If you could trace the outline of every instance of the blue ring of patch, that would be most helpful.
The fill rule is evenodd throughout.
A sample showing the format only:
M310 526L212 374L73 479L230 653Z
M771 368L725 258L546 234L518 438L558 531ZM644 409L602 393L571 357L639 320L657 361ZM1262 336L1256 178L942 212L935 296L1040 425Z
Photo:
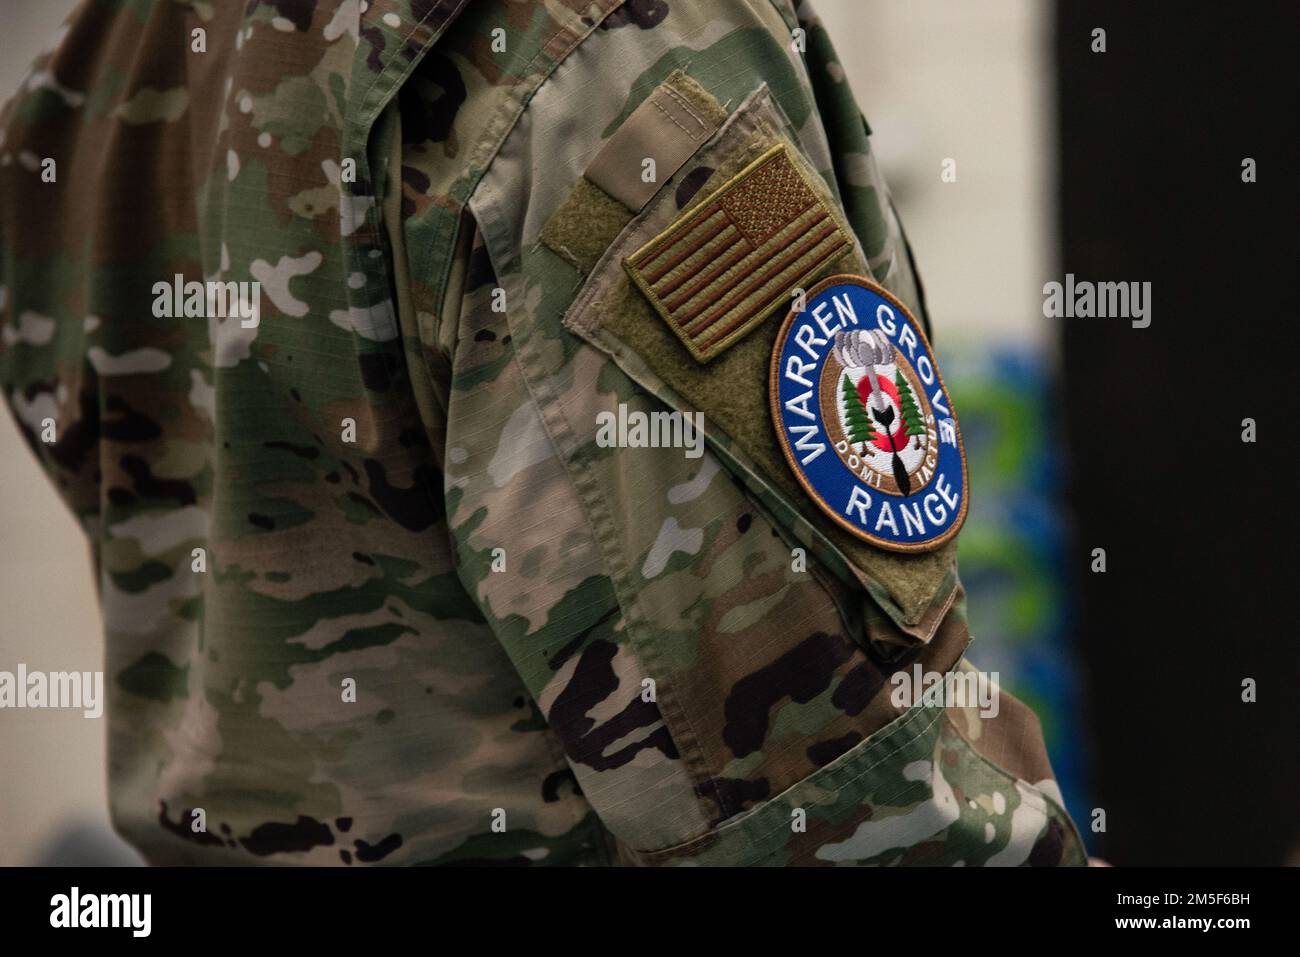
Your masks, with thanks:
M843 527L863 539L894 550L928 550L939 546L959 530L967 510L967 480L964 448L957 420L929 343L905 307L867 279L838 275L816 286L807 297L804 312L788 316L774 348L772 375L772 413L788 462L812 498ZM953 443L938 440L938 459L928 484L906 496L894 495L863 483L838 456L826 429L820 397L820 380L837 329L879 329L908 361L925 391L933 417L952 419ZM786 375L790 356L816 365L802 376L813 384L811 389ZM917 364L923 355L929 361L935 381L925 384ZM910 328L915 344L901 342L904 328ZM812 328L812 337L797 331L806 324ZM798 339L803 339L817 358L813 359ZM897 532L881 515L887 511ZM829 337L818 322L818 315L825 321ZM798 409L806 409L814 418L806 418ZM812 451L820 444L822 453Z

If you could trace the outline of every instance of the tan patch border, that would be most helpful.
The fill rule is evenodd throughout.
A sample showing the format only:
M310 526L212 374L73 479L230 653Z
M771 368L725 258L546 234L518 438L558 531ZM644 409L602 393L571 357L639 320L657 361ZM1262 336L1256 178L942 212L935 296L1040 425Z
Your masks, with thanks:
M773 428L788 465L799 483L819 508L841 527L860 539L887 550L901 552L932 552L954 537L965 523L971 496L964 439L951 394L945 384L933 349L921 325L899 299L875 281L855 274L838 274L823 279L806 292L806 302L828 287L837 284L855 284L879 295L896 308L913 327L931 358L939 385L947 399L955 428L963 475L963 497L959 514L949 529L940 537L921 543L899 543L871 535L845 519L814 490L799 466L781 426L780 406L778 400L779 361L783 345L790 327L799 313L791 309L779 329L774 343L769 375L769 406Z
M677 322L640 273L640 265L657 254L659 248L670 242L683 224L675 221L623 260L622 264L632 281L697 362L706 364L747 335L770 317L771 307L760 310L755 316L706 349L699 349ZM828 238L838 235L845 246L852 245L839 219L827 205L822 194L810 180L785 143L781 142L768 148L716 190L694 204L685 222L693 221L700 209L715 202L778 154L784 154L786 160L815 198L815 203L826 211L835 228ZM809 268L801 277L801 282L842 255L844 250L840 251Z

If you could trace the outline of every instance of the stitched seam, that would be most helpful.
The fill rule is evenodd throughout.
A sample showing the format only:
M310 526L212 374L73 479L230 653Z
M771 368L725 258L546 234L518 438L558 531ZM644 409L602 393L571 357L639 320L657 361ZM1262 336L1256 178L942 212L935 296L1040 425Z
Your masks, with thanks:
M447 0L436 0L436 2L420 20L413 24L411 28L402 39L398 47L399 51L424 24L445 6ZM413 57L406 66L393 75L395 89L400 85L400 81L412 72L428 48L426 44L419 57ZM379 82L390 74L386 68L375 76L363 95L361 101L361 106L364 114L366 105ZM364 128L367 134L376 117L372 117L369 123ZM358 37L358 50L362 41ZM459 0L463 4L468 0ZM390 59L389 66L394 62Z
M575 459L579 445L570 427L558 396L551 392L545 376L539 375L539 385L535 387L531 376L525 372L522 378L542 421L550 443L573 485L592 539L603 554L604 564L628 633L629 644L643 670L652 676L656 671L656 663L646 653L648 644L637 640L637 633L646 622L634 598L625 601L623 594L629 570L613 559L619 551L617 542L612 540L612 517L604 513L599 490L591 486L592 479L565 451L565 446L571 447ZM704 753L698 734L685 707L672 694L659 696L660 702L669 704L679 716L690 737L683 736L668 723L663 707L659 708L661 720L681 755L694 754L703 759ZM692 767L691 761L683 757L681 764L686 780L694 786L712 789L718 808L724 807L712 775L700 772L709 770L707 758L703 769ZM522 372L530 366L531 335L518 336L519 329L511 328L516 333L514 359ZM707 828L708 820L703 807L696 803L700 816ZM634 629L632 623L634 617L642 624Z
M668 96L699 125L702 132L707 135L709 127L680 93L670 86L666 86L661 89ZM691 136L693 141L701 137ZM690 133L682 127L684 132Z
M524 94L506 100L488 127L489 131L500 122L503 128L493 144L491 135L484 136L478 143L479 148L466 164L466 169L479 168L479 173L464 188L462 197L451 197L466 209L497 155L522 115L531 99L574 50L597 29L606 16L621 4L621 0L602 10L601 19L596 19L582 32L573 32L573 42L554 55L554 63L550 71L536 79L536 83ZM528 75L549 50L552 42L571 27L562 23L557 30L548 36L522 70L520 75ZM492 262L499 274L514 263L512 259L502 263ZM444 267L440 287L445 297L445 280L451 265L449 261Z
M680 130L694 143L696 137L671 114L669 113L657 99L651 99L651 105Z
M707 789L720 813L726 814L728 806L718 789L712 768L725 766L715 761L706 750L688 708L679 701L670 682L664 689L669 693L660 695L660 703L668 705L679 720L674 727L665 720L670 735L678 746L688 778L699 788ZM667 672L659 667L661 662L653 643L641 640L642 631L654 625L646 618L633 596L624 610L631 644L642 664L651 672ZM604 547L615 572L613 578L617 592L627 590L631 569L618 559L618 546L607 534L597 537ZM754 127L763 120L750 111L769 96L765 85L761 94L751 101L745 115L739 115L729 129ZM586 489L584 494L591 499L590 509L594 511L602 508L596 489ZM588 477L585 473L572 475L575 485L585 489ZM620 246L616 241L602 258L602 263ZM579 294L579 299L588 299L595 293L592 289ZM708 818L700 807L706 826L703 837L714 832L707 827ZM603 518L612 524L612 517L604 513ZM575 307L572 302L565 315ZM598 524L593 516L592 523Z

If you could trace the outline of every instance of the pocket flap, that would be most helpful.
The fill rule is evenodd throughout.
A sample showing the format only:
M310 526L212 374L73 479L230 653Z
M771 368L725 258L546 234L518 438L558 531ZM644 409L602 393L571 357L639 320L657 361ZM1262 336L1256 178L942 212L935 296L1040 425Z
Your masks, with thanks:
M914 555L891 552L855 538L815 509L783 456L770 415L768 385L772 353L790 292L834 272L852 271L870 277L870 269L833 193L803 154L766 85L751 94L635 215L614 213L627 208L585 178L547 225L541 240L562 255L574 252L566 237L590 236L592 222L602 218L617 234L599 240L606 244L598 257L565 257L588 274L583 288L564 316L564 326L611 357L634 382L672 408L704 412L706 442L792 539L803 546L851 592L865 590L906 636L928 642L949 604L956 584L954 541ZM816 221L808 257L796 255L773 296L742 247L720 257L708 217L759 170L794 179L794 206L751 228L761 245L765 229L782 227L812 209L795 229ZM711 283L722 283L713 291L723 298L706 312L689 315L680 312L683 295ZM697 322L713 326L719 316L730 318L695 349L689 340ZM760 214L750 195L740 216ZM728 309L739 301L748 308Z

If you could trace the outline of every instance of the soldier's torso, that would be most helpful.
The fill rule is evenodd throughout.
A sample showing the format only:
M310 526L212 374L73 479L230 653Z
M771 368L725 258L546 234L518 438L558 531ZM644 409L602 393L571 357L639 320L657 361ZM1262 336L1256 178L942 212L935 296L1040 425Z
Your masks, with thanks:
M0 373L18 421L93 542L107 638L110 792L115 825L154 862L446 863L455 861L805 863L1053 863L1081 853L1042 758L987 747L1032 726L1032 716L1007 705L1001 726L980 723L969 708L908 708L889 701L894 668L956 669L968 639L951 543L909 556L862 541L817 512L782 455L769 415L768 367L781 316L756 299L756 325L732 343L726 321L759 293L711 268L688 276L719 303L681 321L663 284L662 315L622 262L779 146L844 241L811 249L800 282L843 271L871 278L924 321L902 238L869 156L866 131L826 50L791 47L794 13L782 3L516 3L348 2L88 5L7 109L0 172L6 335ZM590 191L593 159L653 96L708 127L645 192L625 170ZM693 453L601 438L609 415L702 411L708 443ZM726 344L706 365L690 353Z

